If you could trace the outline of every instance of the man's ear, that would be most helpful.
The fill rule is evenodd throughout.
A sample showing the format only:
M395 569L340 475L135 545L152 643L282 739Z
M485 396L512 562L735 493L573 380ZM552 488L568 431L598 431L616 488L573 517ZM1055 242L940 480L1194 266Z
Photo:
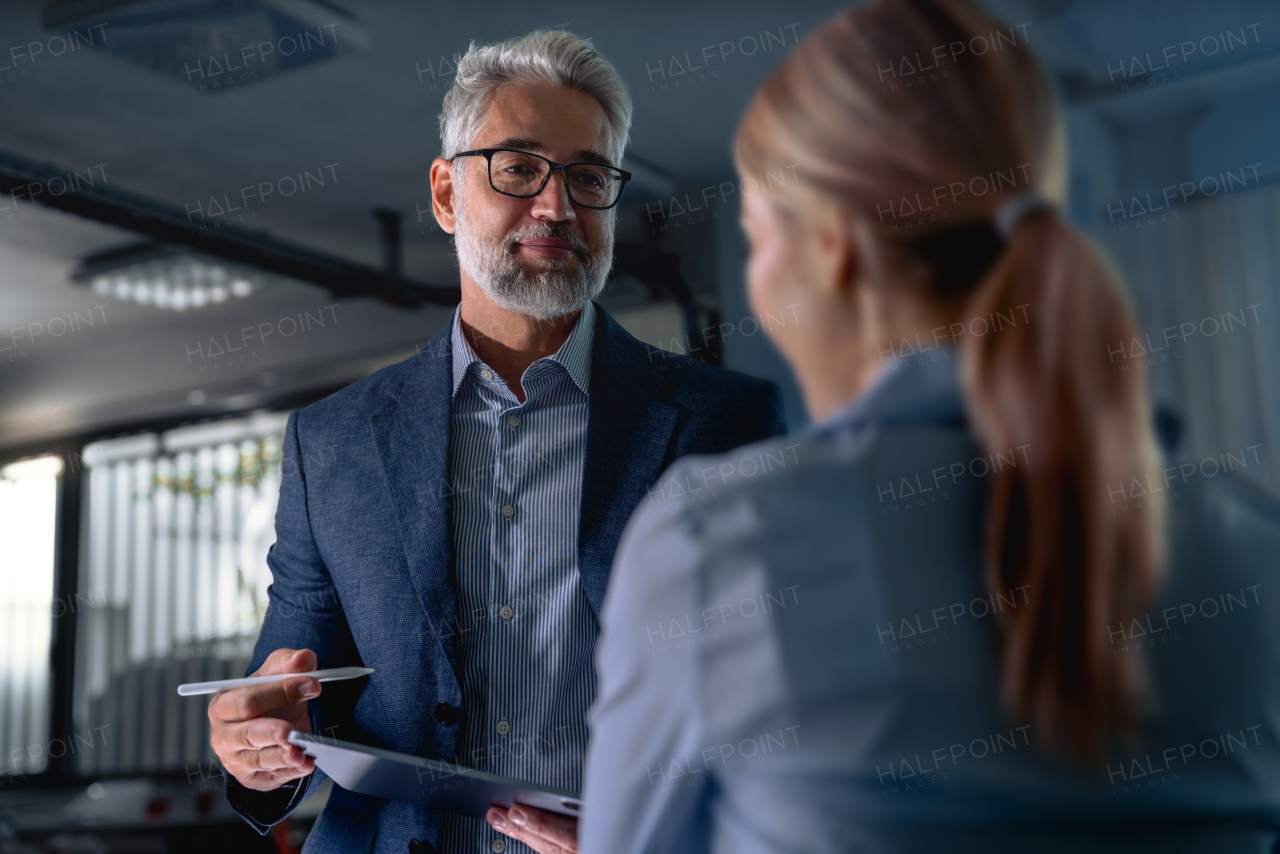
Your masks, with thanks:
M456 228L455 199L455 185L451 162L442 158L436 158L431 165L430 176L432 203L432 210L438 224L444 232L453 234Z

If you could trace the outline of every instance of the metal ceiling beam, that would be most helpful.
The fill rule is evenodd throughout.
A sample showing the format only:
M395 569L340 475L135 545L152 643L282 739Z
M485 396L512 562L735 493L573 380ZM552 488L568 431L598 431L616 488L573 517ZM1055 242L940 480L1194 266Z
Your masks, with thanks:
M319 285L338 298L374 297L402 307L415 307L428 303L453 307L460 300L460 288L420 282L275 238L261 231L220 225L215 229L194 227L186 210L109 186L91 171L88 176L0 151L0 192L10 199L0 199L0 205L26 201L110 225L175 246L187 247L203 254Z

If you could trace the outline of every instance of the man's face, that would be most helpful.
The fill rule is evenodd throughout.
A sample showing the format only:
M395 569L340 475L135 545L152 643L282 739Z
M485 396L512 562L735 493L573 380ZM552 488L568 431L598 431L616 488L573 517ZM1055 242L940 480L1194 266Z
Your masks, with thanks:
M531 199L502 195L490 187L485 157L466 157L453 160L455 240L461 268L498 304L512 311L546 320L575 312L602 290L612 264L615 209L603 211L577 206L568 197L562 173L553 173L541 193ZM495 92L481 131L466 149L511 148L538 154L560 163L598 160L609 157L608 125L603 108L591 96L548 83L506 83Z

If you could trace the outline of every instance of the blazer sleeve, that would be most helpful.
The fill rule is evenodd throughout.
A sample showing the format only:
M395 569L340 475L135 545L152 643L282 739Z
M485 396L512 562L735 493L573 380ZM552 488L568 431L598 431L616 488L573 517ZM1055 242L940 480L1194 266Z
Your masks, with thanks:
M674 626L701 619L696 577L698 560L695 542L678 511L656 502L635 515L622 536L602 614L602 627L596 653L599 692L589 714L590 735L583 782L584 811L578 832L583 854L672 854L708 851L709 812L714 780L701 770L708 767L704 749L711 743L700 719L702 672L700 644L677 643Z
M282 450L280 495L276 515L276 540L266 556L273 580L268 589L268 608L246 676L257 670L273 650L280 648L311 649L317 654L318 668L361 664L336 589L317 548L311 525L303 459L324 459L326 455L302 455L297 413L288 418ZM263 835L317 790L326 776L319 770L267 793L247 788L223 769L226 798L234 810ZM312 731L336 737L352 716L363 680L350 683L331 683L323 686L321 695L308 703Z

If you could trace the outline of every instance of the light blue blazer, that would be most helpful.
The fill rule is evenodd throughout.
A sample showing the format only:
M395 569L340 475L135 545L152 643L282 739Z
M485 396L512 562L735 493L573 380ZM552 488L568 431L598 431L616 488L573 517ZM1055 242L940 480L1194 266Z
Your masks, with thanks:
M992 466L1027 465L1034 447L983 452L967 427L954 350L893 362L860 398L801 436L762 441L722 455L684 458L667 471L623 532L606 599L597 658L601 689L593 706L580 835L584 854L707 852L1103 851L1272 852L1280 822L1280 513L1273 501L1238 477L1170 461L1163 484L1116 486L1111 499L1116 514L1132 509L1132 501L1161 500L1170 513L1169 566L1156 602L1143 621L1110 627L1104 641L1116 656L1142 656L1151 680L1142 744L1114 757L1099 780L1049 764L1034 748L1036 732L1006 720L999 703L995 614L1027 603L1025 589L987 593L981 575L984 491Z

